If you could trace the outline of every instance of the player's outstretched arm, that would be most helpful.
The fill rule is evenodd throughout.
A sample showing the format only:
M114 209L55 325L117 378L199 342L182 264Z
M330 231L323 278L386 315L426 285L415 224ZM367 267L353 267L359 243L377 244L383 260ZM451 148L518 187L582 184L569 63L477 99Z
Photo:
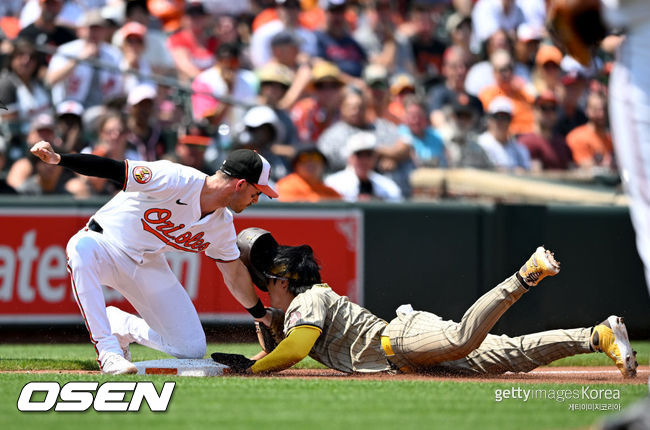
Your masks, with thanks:
M67 154L61 155L55 152L50 143L45 141L40 141L33 146L30 150L33 154L44 162L50 164L58 164L82 175L98 177L108 179L113 181L124 187L126 176L125 162L115 160L90 154Z
M264 357L254 363L251 367L252 373L264 373L280 371L289 368L303 359L308 355L322 331L314 326L296 326L289 334L274 350Z
M228 289L235 299L254 316L255 320L264 323L267 327L271 326L272 318L270 311L265 310L254 288L253 283L247 268L240 259L228 262L217 262L217 265L223 275L224 281ZM262 307L258 310L264 315L255 315L257 307Z

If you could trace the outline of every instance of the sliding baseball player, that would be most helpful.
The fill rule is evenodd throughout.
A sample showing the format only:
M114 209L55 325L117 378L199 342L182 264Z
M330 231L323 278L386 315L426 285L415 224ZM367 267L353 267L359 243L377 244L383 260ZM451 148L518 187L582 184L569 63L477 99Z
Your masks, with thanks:
M439 370L484 374L498 374L506 372L527 372L537 367L568 356L599 351L605 352L615 363L625 377L635 377L637 365L622 318L611 316L595 327L555 330L515 337L490 335L489 331L508 308L547 277L556 275L561 267L549 251L540 246L520 270L478 299L467 311L460 322L446 321L432 313L414 310L409 306L400 306L396 318L387 323L360 306L337 294L326 284L321 282L319 267L309 246L279 246L270 266L251 269L266 274L271 306L285 311L284 332L286 336L271 353L258 360L250 360L240 355L214 353L214 360L230 366L235 372L260 373L279 371L290 367L308 355L328 367L344 372L429 372Z

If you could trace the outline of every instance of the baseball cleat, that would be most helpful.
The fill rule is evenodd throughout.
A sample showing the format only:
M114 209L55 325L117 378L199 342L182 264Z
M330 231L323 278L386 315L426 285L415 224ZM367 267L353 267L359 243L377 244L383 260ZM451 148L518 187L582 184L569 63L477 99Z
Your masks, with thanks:
M636 377L636 370L638 366L636 359L636 352L631 347L623 318L612 315L600 324L595 326L590 339L592 348L596 351L603 352L614 361L616 365L624 377L629 378Z
M536 251L521 268L519 274L526 284L530 286L536 286L541 280L547 276L553 276L560 272L560 263L555 260L553 253L541 246L536 249Z
M103 374L121 375L122 374L137 374L137 368L129 361L120 355L115 353L107 353L102 363L101 368Z

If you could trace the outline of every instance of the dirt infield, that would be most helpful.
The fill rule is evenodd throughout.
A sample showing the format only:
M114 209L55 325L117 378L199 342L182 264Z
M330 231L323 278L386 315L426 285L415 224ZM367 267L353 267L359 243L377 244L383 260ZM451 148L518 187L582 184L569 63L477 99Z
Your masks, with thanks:
M624 379L618 370L610 367L545 367L526 373L483 376L464 376L444 374L427 375L417 374L400 374L394 375L382 373L378 374L348 374L328 369L291 369L266 377L275 378L287 378L349 380L383 380L440 381L471 382L506 382L529 383L565 383L588 384L648 384L650 373L650 367L646 366L640 367L636 378ZM34 371L8 371L0 373L51 374L72 374L99 375L100 371L68 370L38 370ZM228 375L227 377L242 377L238 375Z
M446 381L465 382L507 382L530 383L567 383L590 384L604 383L613 384L647 384L650 376L650 369L647 365L639 368L635 378L624 379L618 370L607 367L556 367L540 368L528 373L508 373L501 375L477 376L464 376L444 374L425 375L419 374L399 374L395 375L385 374L354 374L350 375L332 370L304 369L292 369L284 371L273 376L277 378L313 378L340 379L344 378L366 380L380 380L384 379Z

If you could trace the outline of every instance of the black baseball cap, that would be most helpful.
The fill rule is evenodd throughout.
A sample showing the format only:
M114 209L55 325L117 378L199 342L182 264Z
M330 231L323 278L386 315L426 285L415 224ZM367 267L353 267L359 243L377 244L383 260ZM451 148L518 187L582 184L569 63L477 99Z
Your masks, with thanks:
M255 151L247 149L239 149L231 152L220 168L220 170L229 176L240 179L244 179L265 195L272 198L276 198L280 195L269 185L270 167L270 163L263 157Z

